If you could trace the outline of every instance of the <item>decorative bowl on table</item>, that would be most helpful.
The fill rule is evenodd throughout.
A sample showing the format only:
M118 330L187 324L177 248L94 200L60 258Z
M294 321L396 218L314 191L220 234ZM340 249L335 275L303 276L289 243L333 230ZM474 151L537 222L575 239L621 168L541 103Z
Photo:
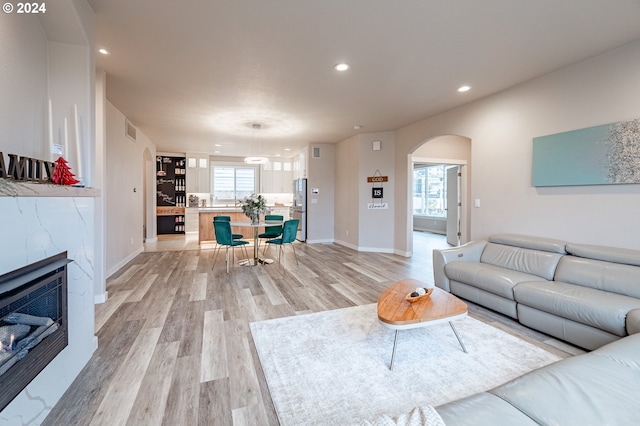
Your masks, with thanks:
M405 300L411 303L413 303L428 297L432 294L433 290L433 288L415 288L417 289L413 292L408 294L405 298Z

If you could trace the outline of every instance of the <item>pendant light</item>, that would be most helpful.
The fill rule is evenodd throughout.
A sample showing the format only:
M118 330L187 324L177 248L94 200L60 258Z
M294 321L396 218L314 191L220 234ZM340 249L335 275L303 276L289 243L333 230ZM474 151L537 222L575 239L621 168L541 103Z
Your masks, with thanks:
M265 164L268 162L268 158L264 157L260 155L261 156L248 156L244 158L244 162L248 164L254 164L258 165L261 164ZM250 126L254 129L254 137L257 131L261 130L261 124L255 123ZM257 137L258 142L259 154L261 154L261 146L259 137Z

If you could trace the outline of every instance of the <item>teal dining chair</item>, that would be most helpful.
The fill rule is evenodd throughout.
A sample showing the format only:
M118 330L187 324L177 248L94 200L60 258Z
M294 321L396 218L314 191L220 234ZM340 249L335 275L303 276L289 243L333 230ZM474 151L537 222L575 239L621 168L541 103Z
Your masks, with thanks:
M284 269L286 270L286 256L284 250L286 245L291 245L297 265L299 265L295 251L294 243L296 239L299 221L299 219L292 219L284 222L281 238L271 239L266 241L267 244L274 244L279 246L278 255L278 262L282 264ZM281 262L281 254L284 258L283 262Z
M230 222L231 219L230 216L215 216L214 218L214 222L219 221L223 221ZM232 238L237 240L242 239L245 237L241 234L232 234Z
M281 225L265 226L264 232L258 235L258 239L273 239L277 238L281 235L283 230L283 226ZM272 221L283 221L283 215L265 215L265 222ZM266 255L266 249L269 245L265 245L263 253Z
M216 247L212 269L215 267L217 256L222 246L226 246L226 272L229 273L229 248L232 248L232 254L236 247L240 246L244 248L246 257L249 258L248 254L246 250L247 241L239 240L234 240L232 237L230 221L215 221L213 222L217 245Z

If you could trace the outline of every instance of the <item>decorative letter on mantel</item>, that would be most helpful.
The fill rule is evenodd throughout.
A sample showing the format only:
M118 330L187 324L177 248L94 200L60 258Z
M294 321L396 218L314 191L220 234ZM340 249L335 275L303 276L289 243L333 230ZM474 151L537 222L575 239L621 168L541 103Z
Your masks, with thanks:
M4 154L0 151L0 178L8 179L18 181L29 181L33 182L46 183L50 181L53 175L54 163L52 162L26 157L20 157L15 154L8 154L9 160L9 167L7 168L4 158Z
M555 186L618 184L640 184L640 119L630 120L534 138L533 147L532 182L535 187Z

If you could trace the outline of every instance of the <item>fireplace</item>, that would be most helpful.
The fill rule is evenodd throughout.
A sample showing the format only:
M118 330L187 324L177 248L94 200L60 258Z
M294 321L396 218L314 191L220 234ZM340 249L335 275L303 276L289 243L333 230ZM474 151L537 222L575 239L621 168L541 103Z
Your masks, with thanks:
M66 251L0 276L0 384L0 412L68 345L67 320L67 265L70 261Z

